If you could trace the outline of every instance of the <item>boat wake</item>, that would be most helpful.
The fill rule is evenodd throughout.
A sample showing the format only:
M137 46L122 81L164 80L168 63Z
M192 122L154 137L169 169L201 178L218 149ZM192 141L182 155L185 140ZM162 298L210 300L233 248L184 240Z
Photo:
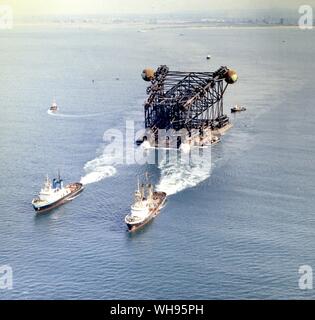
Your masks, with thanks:
M86 114L79 115L71 114L65 114L57 112L54 112L50 110L47 110L47 114L51 116L57 117L68 118L81 118L98 117L104 115L104 113L100 113Z
M164 159L159 163L159 168L161 172L161 176L160 181L156 187L157 191L163 191L167 193L167 195L172 195L189 188L194 187L200 183L208 178L211 174L211 152L210 148L208 149L204 149L204 155L197 161L192 162L186 157L177 158L178 151L171 154L168 160ZM183 155L183 152L180 153Z
M108 164L109 163L108 158L108 157L103 154L102 155L92 160L87 162L84 167L84 171L86 172L85 176L82 177L80 181L83 185L85 185L93 183L98 182L104 179L112 176L116 174L116 168Z

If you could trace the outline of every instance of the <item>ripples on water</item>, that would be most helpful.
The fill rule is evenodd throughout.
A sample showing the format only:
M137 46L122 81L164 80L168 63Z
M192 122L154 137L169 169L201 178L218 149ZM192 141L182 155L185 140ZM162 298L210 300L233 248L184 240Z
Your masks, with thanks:
M11 264L14 272L14 291L0 291L0 298L51 299L93 298L98 299L121 298L127 299L228 298L315 298L313 293L299 291L297 269L302 264L315 265L313 252L315 219L313 210L314 170L313 152L314 148L313 67L314 46L312 39L313 34L292 29L185 29L185 37L178 37L179 30L156 30L144 34L130 28L108 31L76 29L45 30L19 29L3 36L3 49L0 53L2 72L0 79L2 114L0 142L2 147L0 167L2 180L5 184L0 184L1 223L0 228L0 264ZM185 157L175 161L177 152L170 151L169 161L163 160L157 165L115 165L104 151L102 137L106 129L112 128L124 131L124 120L137 120L142 128L142 103L145 97L145 85L139 75L144 66L165 63L173 69L204 70L209 67L204 57L211 52L211 70L226 64L239 71L239 82L227 90L225 104L229 106L239 103L247 107L246 113L231 116L234 126L216 146L203 150L204 160L191 166ZM156 219L137 234L127 234L123 219L132 201L137 175L148 171L159 188L170 195L167 205ZM86 186L85 191L76 199L48 214L35 216L30 204L31 198L40 187L45 173L55 173L59 167L66 181L81 180ZM61 112L48 117L46 111L53 93L60 97L63 107ZM91 85L91 79L103 79ZM29 73L29 65L33 66L34 72ZM50 44L59 50L52 50Z

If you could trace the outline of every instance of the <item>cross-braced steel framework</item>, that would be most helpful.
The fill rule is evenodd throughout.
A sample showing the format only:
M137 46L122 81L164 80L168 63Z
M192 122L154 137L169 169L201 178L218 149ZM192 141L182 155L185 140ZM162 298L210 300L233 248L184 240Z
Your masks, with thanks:
M170 71L167 66L163 65L156 70L154 78L151 80L151 84L147 89L148 98L145 103L145 127L155 130L160 129L170 129L179 130L184 128L191 132L192 129L215 128L220 128L230 121L227 116L223 114L223 96L228 85L224 80L228 71L227 67L222 67L214 72L190 72Z

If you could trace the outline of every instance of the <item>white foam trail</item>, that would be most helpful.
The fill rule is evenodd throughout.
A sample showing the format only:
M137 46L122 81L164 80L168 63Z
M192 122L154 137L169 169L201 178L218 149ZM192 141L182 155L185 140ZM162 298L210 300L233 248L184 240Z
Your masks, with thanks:
M102 154L102 155L90 161L89 161L85 164L84 169L86 173L86 175L81 178L80 182L84 185L90 184L93 183L98 182L108 177L110 177L116 174L116 168L108 164L109 163L109 159L104 155L106 154Z
M181 154L183 159L177 160L177 151L172 154L170 152L169 162L164 159L160 162L159 167L161 171L161 176L160 181L156 188L159 191L163 191L170 195L175 194L185 189L193 187L197 185L208 178L211 174L211 148L204 149L204 154L200 161L195 161L194 163L190 163L189 159L183 155L183 151Z
M70 118L82 118L93 117L97 117L105 114L103 113L85 114L80 115L70 114L63 114L58 112L54 112L48 109L47 112L48 115L57 117Z
M116 169L115 168L111 166L106 166L108 167L104 167L99 171L91 172L82 177L80 181L83 185L85 185L93 183L98 182L108 177L112 176L116 173Z

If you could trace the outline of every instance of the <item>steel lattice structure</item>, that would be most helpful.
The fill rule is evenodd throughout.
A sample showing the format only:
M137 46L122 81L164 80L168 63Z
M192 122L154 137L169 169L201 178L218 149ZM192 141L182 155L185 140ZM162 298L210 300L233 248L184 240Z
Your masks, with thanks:
M163 65L156 70L150 85L147 89L148 98L145 103L145 127L153 130L162 129L170 129L179 130L184 128L191 132L192 129L213 128L220 128L229 122L228 117L223 114L223 96L228 85L228 81L225 81L229 70L227 67L222 67L214 72L190 72L170 71L167 66Z

